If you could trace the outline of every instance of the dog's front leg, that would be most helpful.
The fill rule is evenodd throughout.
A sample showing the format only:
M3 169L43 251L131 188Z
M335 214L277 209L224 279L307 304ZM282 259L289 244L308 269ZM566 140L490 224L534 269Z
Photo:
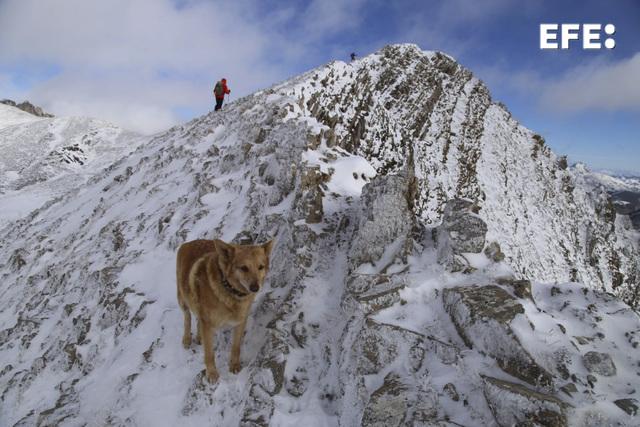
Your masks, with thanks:
M240 357L240 351L243 337L246 325L246 317L244 321L234 328L232 345L229 368L230 372L236 374L241 370Z
M204 358L206 370L206 375L209 382L214 383L218 380L219 376L218 372L216 368L215 360L214 335L216 330L215 326L203 320L199 319L202 343L204 348Z
M181 309L183 310L184 320L183 324L184 326L182 342L184 349L188 348L191 344L191 316L190 311L188 307L181 304Z
M194 340L197 345L200 345L202 342L201 335L202 337L201 323L199 322L197 322L197 332Z

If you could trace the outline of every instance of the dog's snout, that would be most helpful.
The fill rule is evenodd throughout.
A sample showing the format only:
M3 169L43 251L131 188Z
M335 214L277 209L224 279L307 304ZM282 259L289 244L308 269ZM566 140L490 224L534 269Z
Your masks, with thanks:
M254 292L254 293L259 291L259 287L257 283L252 283L249 288L250 288L251 291Z

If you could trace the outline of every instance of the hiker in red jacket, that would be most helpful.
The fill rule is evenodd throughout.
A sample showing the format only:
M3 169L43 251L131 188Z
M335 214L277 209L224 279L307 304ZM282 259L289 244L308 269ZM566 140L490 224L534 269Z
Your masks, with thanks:
M217 82L214 88L214 94L216 101L215 111L221 109L224 99L224 94L230 94L230 90L227 86L226 78L222 78L221 80Z

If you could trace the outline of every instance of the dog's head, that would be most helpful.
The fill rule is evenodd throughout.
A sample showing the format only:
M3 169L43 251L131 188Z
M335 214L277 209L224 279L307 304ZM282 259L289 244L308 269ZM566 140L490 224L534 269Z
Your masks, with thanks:
M225 243L221 240L215 240L214 242L218 256L219 264L228 281L236 286L241 285L244 289L253 293L257 293L261 288L269 268L270 255L274 241L272 240L262 245L238 245Z

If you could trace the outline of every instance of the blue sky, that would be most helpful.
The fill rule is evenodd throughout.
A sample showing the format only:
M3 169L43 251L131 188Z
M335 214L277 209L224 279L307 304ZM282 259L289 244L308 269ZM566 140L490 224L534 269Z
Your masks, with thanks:
M384 1L380 0L331 1L327 0L295 1L253 0L220 1L200 0L0 0L0 97L28 99L59 115L76 114L89 115L113 121L125 127L149 133L158 131L208 111L212 106L210 91L215 78L228 77L234 99L334 59L346 59L352 50L364 56L387 44L412 42L427 50L442 50L452 55L487 84L495 100L502 101L524 125L543 135L558 154L568 154L571 161L583 161L593 168L640 171L640 2L636 0L597 1L497 0ZM570 50L539 50L539 23L613 23L616 27L616 49L583 50L578 42Z

